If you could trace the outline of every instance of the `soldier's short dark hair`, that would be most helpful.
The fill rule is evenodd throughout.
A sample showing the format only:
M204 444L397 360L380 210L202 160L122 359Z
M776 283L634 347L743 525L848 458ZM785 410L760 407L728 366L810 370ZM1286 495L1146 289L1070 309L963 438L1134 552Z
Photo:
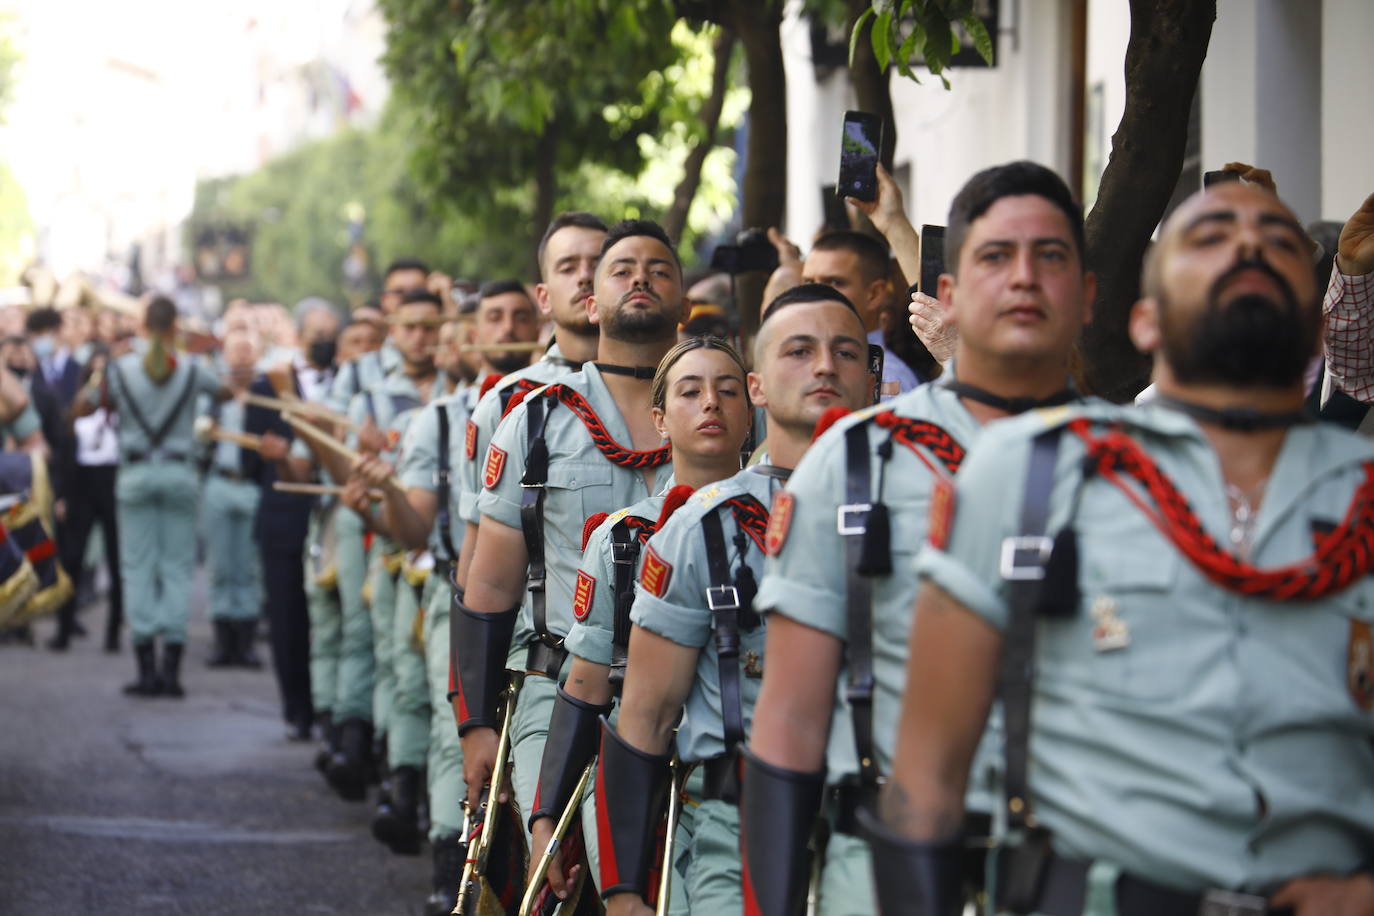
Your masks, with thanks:
M1085 245L1082 210L1062 178L1049 168L1034 162L1022 160L982 170L969 179L954 198L948 215L946 233L946 270L956 275L961 249L971 224L984 214L999 200L1005 197L1028 195L1040 196L1061 210L1067 219L1081 265L1085 268Z
M62 316L54 307L46 306L34 309L25 317L25 330L29 335L40 334L59 330L62 325Z
M422 272L427 275L430 273L430 268L425 262L417 258L407 257L394 259L388 266L384 274L384 280L395 272L412 270Z
M681 276L681 262L675 247L664 228L655 221L646 219L626 219L617 223L608 230L600 252L600 257L604 259L607 252L615 245L626 238L640 236L650 237L659 241L669 250Z
M153 298L146 307L144 322L145 327L148 331L156 333L164 333L172 329L177 318L177 307L169 298L160 295Z
M564 228L573 227L602 232L607 232L607 227L603 220L593 214L583 211L566 211L557 215L548 225L540 240L537 250L537 262L542 273L544 269L544 259L548 243L554 234Z
M852 312L862 322L862 318L853 302L842 293L829 285L817 283L805 283L781 293L765 307L760 317L760 327L778 312L789 306L798 304L833 301L842 305Z
M523 284L519 280L511 278L485 282L480 288L479 299L485 299L512 293L519 293L529 299L528 292Z
M426 289L415 289L404 292L401 298L401 305L407 305L423 303L434 305L438 310L443 311L443 302L438 295Z
M849 251L855 255L861 266L865 284L888 277L889 253L887 248L883 243L871 236L864 233L847 230L829 231L815 241L812 247L812 251Z

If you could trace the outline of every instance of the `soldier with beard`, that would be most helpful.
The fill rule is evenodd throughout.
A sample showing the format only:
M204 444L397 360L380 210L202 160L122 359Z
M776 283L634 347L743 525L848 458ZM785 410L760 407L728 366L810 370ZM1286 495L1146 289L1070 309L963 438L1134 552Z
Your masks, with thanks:
M491 775L497 753L497 706L507 667L528 673L514 713L512 745L515 791L522 812L532 811L541 758L558 684L566 675L569 656L562 643L573 622L573 600L585 519L596 513L613 511L661 490L671 471L671 452L652 423L651 387L658 362L673 345L684 304L680 262L663 229L651 221L627 220L612 228L601 248L593 294L585 299L588 318L599 328L598 362L585 364L582 371L526 397L504 419L485 455L479 508L481 518L465 591L456 594L451 623L457 666L456 701L469 802L476 806Z
M1006 726L998 903L1007 910L1053 914L1374 913L1374 638L1374 449L1366 440L1303 416L1304 371L1318 346L1321 315L1307 241L1292 212L1270 193L1234 182L1205 190L1174 211L1149 257L1129 330L1138 348L1155 354L1156 400L1142 409L1096 404L1044 412L992 426L971 451L914 567L924 583L918 596L896 759L874 830L874 863L882 912L958 913L959 828L969 765L999 683ZM1342 237L1341 272L1356 276L1374 269L1374 231Z

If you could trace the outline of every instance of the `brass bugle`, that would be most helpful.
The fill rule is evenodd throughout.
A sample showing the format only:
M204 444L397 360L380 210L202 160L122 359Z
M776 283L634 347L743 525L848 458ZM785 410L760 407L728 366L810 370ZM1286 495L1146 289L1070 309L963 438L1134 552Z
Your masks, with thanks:
M597 764L594 758L584 769L575 787L568 803L557 822L552 836L540 858L535 871L525 890L519 910L519 916L531 916L536 902L543 887L548 871L560 845L571 829L575 819L579 814L587 789L590 784ZM570 896L566 902L575 905L576 901Z
M675 844L675 834L681 814L683 781L678 777L684 767L675 754L671 764L670 790L664 844L664 850L655 911L656 916L667 916L669 909L669 901Z
M283 419L299 434L345 459L353 466L360 462L363 456L340 441L307 421L290 413L283 412ZM394 473L385 482L390 486L403 493L408 489Z
M278 480L273 482L273 489L278 492L308 495L333 495L337 496L343 494L344 486L313 483L301 483ZM375 501L382 499L384 494L379 490L368 490L368 496Z
M467 916L466 903L477 889L477 884L485 873L498 819L497 811L501 794L506 788L513 716L517 698L524 679L524 672L508 671L508 682L496 757L483 811L481 833L475 849L470 847L456 902L450 916Z

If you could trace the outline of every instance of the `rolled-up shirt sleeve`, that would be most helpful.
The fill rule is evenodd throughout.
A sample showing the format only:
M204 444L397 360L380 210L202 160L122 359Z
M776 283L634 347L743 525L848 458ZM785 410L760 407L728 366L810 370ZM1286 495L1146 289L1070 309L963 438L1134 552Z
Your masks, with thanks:
M1333 268L1323 304L1325 323L1324 338L1327 370L1336 386L1353 398L1364 403L1374 403L1374 301L1374 274L1348 275Z

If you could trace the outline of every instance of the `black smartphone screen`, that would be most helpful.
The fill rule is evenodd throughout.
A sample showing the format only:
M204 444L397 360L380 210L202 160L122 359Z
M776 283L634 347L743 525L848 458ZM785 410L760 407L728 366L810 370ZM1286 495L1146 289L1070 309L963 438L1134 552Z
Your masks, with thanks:
M1231 182L1240 181L1241 177L1239 172L1232 170L1217 170L1204 172L1203 177L1203 187L1205 188L1220 182Z
M937 296L939 276L945 272L944 244L945 236L945 226L923 225L921 230L920 249L920 291L931 297Z
M845 114L843 125L839 180L837 184L837 194L865 201L872 201L877 199L876 167L879 159L882 134L882 122L879 116L859 111L850 111Z
M869 343L868 348L868 369L874 379L872 395L872 403L876 404L881 401L884 370L885 366L885 351L881 345Z

